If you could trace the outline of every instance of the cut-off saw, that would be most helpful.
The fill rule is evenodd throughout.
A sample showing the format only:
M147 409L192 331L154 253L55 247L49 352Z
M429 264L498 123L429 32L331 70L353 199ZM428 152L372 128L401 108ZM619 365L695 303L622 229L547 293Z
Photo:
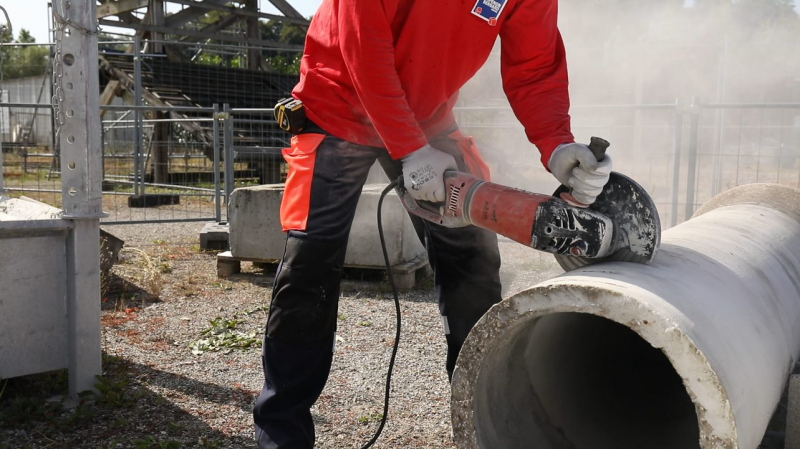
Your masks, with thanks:
M534 193L482 180L470 174L456 171L446 171L443 176L447 195L445 203L433 203L414 200L401 185L399 189L401 201L409 212L444 227L462 227L472 225L489 230L532 248L554 254L561 267L568 271L582 266L605 261L621 261L647 264L653 260L660 244L660 222L656 206L644 188L627 176L612 171L608 182L593 204L586 206L576 202L566 186L562 186L552 195ZM589 146L598 161L602 160L609 145L607 141L593 137Z

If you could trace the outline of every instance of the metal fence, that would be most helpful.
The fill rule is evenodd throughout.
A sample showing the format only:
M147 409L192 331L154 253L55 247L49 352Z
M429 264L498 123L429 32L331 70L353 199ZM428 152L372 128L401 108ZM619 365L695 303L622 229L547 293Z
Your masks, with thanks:
M289 136L275 125L272 110L253 107L237 108L210 102L217 99L228 100L244 106L262 106L274 104L276 97L288 95L296 81L296 76L241 70L226 70L240 65L246 52L254 48L192 43L169 42L168 48L156 48L168 42L135 40L100 43L103 164L103 208L109 215L102 224L125 224L191 221L224 221L226 217L226 199L233 189L240 186L284 182L287 171L279 150L288 145ZM61 207L61 189L59 151L53 131L51 99L51 68L48 62L42 73L28 77L0 80L0 126L2 138L0 189L13 196L23 195ZM292 59L284 50L272 52L267 60L276 65ZM19 73L21 68L5 60L6 72ZM22 123L26 125L33 132L21 133ZM171 52L171 63L164 56L167 51Z
M613 157L615 170L630 176L645 187L656 202L664 227L673 226L689 218L700 205L720 192L742 184L758 182L771 182L800 188L800 103L728 104L703 104L696 100L666 104L638 105L574 105L571 110L573 131L577 140L587 142L592 135L604 137L613 144L608 153ZM556 182L540 163L538 154L528 142L522 128L506 105L493 107L456 107L457 118L464 131L475 136L484 156L492 167L496 181L539 192L554 191Z
M276 72L259 73L243 70L225 74L223 66L236 67L250 47L135 40L101 43L101 69L104 188L103 205L109 216L103 224L123 224L184 221L225 221L226 199L235 187L284 182L287 170L280 151L289 145L289 136L276 127L271 108L277 98L288 95L297 79ZM636 179L651 193L659 209L664 226L672 226L688 218L699 205L723 190L750 182L775 182L800 188L800 103L727 104L705 104L695 99L664 104L576 105L571 109L573 130L578 141L587 141L593 134L611 140L615 169ZM24 195L61 207L60 153L53 135L49 64L40 62L29 76L1 81L0 126L2 132L2 173L0 188L12 195ZM457 120L464 131L475 136L498 181L540 193L556 189L555 180L545 170L508 105L456 107ZM275 49L270 60L276 65L295 58L288 52Z

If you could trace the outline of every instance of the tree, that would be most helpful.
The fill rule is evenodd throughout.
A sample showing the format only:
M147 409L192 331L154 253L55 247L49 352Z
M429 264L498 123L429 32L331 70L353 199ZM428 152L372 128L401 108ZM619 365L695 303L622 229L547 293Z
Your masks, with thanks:
M290 24L274 20L270 20L265 22L260 22L261 39L282 43L294 45L304 45L306 36L306 32L300 27L294 24ZM299 74L300 65L300 61L302 57L302 52L269 49L262 51L262 55L266 60L274 71L286 74Z
M2 68L3 80L45 75L48 70L48 62L50 50L47 46L15 46L7 47L5 46L0 49L0 54L2 57ZM27 29L21 29L18 37L16 41L12 41L13 37L7 32L0 34L0 40L4 43L35 43L35 39Z

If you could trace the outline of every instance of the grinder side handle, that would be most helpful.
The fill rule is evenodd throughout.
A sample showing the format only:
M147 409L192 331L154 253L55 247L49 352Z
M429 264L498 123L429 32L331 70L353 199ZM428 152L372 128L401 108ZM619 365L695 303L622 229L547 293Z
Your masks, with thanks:
M590 140L588 147L595 157L598 162L602 161L605 157L606 151L611 144L606 140L598 137L593 136Z

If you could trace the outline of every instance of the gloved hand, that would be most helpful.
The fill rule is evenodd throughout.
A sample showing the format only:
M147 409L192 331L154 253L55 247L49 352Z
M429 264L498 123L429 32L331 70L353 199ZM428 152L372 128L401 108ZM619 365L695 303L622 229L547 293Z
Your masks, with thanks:
M598 162L596 158L586 145L577 143L560 144L551 155L548 165L552 174L564 185L573 188L572 195L577 201L588 205L593 203L609 179L609 175L612 170L612 160L607 154L602 161Z
M446 196L443 174L446 170L458 170L457 165L453 156L435 149L428 144L420 149L402 158L402 169L404 180L404 185L413 199L434 202L445 202Z

